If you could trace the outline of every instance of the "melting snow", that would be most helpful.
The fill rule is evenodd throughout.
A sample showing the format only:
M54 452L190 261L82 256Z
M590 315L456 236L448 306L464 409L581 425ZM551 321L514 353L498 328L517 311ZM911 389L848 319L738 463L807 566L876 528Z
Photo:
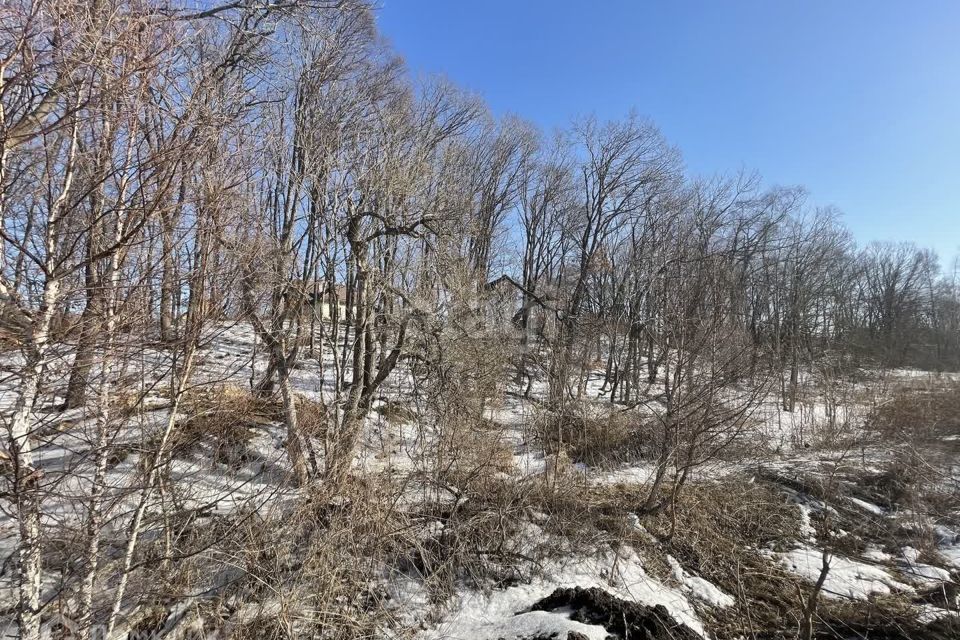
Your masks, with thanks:
M824 595L835 598L866 599L872 594L889 594L894 590L912 592L912 587L896 580L886 571L878 567L841 556L834 555L829 562L830 568L823 586ZM820 575L822 564L822 550L809 546L802 546L783 554L778 554L781 564L793 573L815 583Z
M578 631L590 638L604 638L608 634L601 627L569 621L569 612L531 612L518 614L561 587L599 587L620 598L649 606L664 605L674 618L704 637L708 637L693 607L684 594L659 582L646 574L636 553L628 547L618 555L610 552L591 557L579 557L566 564L552 564L545 572L546 578L536 578L528 584L517 585L485 595L477 592L463 592L455 609L437 627L421 634L423 639L472 640L511 638L546 632L547 637L556 630L562 639L568 630Z
M882 516L886 514L886 511L881 507L872 503L853 497L848 497L849 501L863 510L878 516Z
M906 547L902 550L903 558L900 562L902 571L907 578L911 579L915 582L930 585L937 585L951 580L950 572L939 567L919 562L918 560L920 553L918 550L911 547Z
M960 569L960 534L944 526L937 526L935 530L938 540L939 548L939 552L944 559L956 569Z
M705 579L688 573L673 556L668 555L667 560L671 567L675 578L682 584L682 589L694 598L711 606L722 608L731 606L735 603L735 599Z

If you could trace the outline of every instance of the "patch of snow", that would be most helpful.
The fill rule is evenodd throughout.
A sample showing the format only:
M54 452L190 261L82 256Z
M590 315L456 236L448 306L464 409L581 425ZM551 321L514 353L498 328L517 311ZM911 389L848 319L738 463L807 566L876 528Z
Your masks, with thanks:
M673 617L704 637L708 637L692 605L682 592L664 585L646 574L640 559L632 549L625 548L618 554L609 552L577 557L564 564L552 562L545 569L543 577L533 579L530 583L512 586L487 595L472 590L462 593L441 623L421 634L422 640L491 640L528 635L531 629L550 628L563 629L559 637L564 638L566 631L577 630L592 638L604 638L608 634L600 627L581 625L590 631L566 625L574 624L564 612L537 614L522 612L560 587L602 588L616 597L650 606L660 604L666 607Z
M918 606L917 621L922 624L929 625L945 617L960 617L960 613L951 610L943 609L931 604L926 603Z
M939 553L944 559L956 569L960 569L960 534L944 526L938 526L934 528L938 539Z
M808 505L798 501L797 506L800 512L800 521L799 534L805 539L812 541L815 539L816 529L812 526L811 515L813 509Z
M882 507L866 501L853 497L848 497L849 501L861 509L877 516L883 516L887 513Z
M667 555L667 560L671 567L674 576L682 585L683 590L692 597L713 607L722 608L730 607L735 603L735 599L704 578L688 573L672 555Z
M890 562L895 558L891 554L887 553L876 547L870 547L861 554L862 557L873 562Z
M543 474L546 470L546 460L542 453L531 450L526 450L520 453L514 454L514 465L522 476L529 476Z
M599 625L589 625L571 620L566 612L531 611L492 621L480 621L465 635L453 635L446 633L439 637L452 640L465 639L517 640L534 637L546 637L567 638L570 632L581 633L591 640L604 640L608 635L606 629Z
M591 484L602 486L619 484L645 486L651 484L656 472L656 463L641 463L610 470L599 470L588 468L587 478ZM714 461L700 465L691 470L688 477L692 480L707 480L725 477L741 470L739 466L721 461Z
M655 465L651 464L646 465L630 466L615 470L598 473L591 478L591 482L598 485L609 485L624 484L644 486L651 482L655 473Z
M903 557L900 563L902 572L907 578L919 583L926 585L937 585L951 580L950 572L942 568L920 562L918 560L920 553L917 549L910 547L904 547L902 551Z
M841 556L835 555L829 561L830 568L823 586L823 594L829 597L865 600L872 594L889 594L893 591L913 592L913 588L896 580L886 571L878 567ZM813 583L818 580L822 567L822 550L811 546L801 546L786 553L778 554L780 562L791 572Z
M804 493L798 492L785 487L781 489L789 496L789 501L797 505L800 512L800 524L798 532L803 540L812 543L816 542L816 529L813 525L811 517L813 513L837 513L833 508L822 501Z

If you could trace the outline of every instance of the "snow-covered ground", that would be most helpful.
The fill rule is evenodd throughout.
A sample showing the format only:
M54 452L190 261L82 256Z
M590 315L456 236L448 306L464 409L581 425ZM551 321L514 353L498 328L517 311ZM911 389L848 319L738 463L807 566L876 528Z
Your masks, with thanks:
M890 573L874 565L830 553L827 556L828 573L823 585L823 593L828 597L836 598L865 599L874 594L888 594L892 591L913 592L912 587L895 579ZM790 571L815 584L821 573L824 561L823 550L810 546L801 545L786 553L776 555L781 563Z
M569 620L569 612L529 611L530 606L559 587L599 587L620 598L648 605L664 605L673 617L706 638L710 635L700 612L732 607L735 597L685 567L674 555L664 555L671 575L658 578L645 568L648 561L632 548L608 546L543 560L527 581L491 591L463 587L441 609L440 616L425 617L428 607L414 579L390 585L408 620L418 618L422 639L517 638L576 632L590 638L606 638L605 628ZM162 513L165 499L175 499L178 508L211 516L253 511L282 513L303 496L291 483L284 428L275 420L249 425L250 436L233 459L218 459L208 441L175 456L166 481L174 496L153 496L150 509ZM688 481L703 482L739 475L750 477L759 465L782 474L805 473L842 456L834 449L808 446L825 433L841 429L855 435L872 406L869 393L847 394L862 403L829 404L818 397L803 398L795 412L784 412L777 397L764 398L741 438L752 445L735 459L717 458L695 468ZM59 535L71 536L82 530L92 474L97 413L90 409L56 412L50 407L61 399L52 395L35 408L39 431L36 454L49 498L42 504L45 527ZM142 472L144 444L171 419L163 382L171 365L165 353L147 350L124 374L132 383L124 392L144 395L143 409L117 424L110 441L123 455L109 463L105 478L106 538L123 539L127 515L135 508ZM528 399L510 383L502 400L486 409L491 433L514 462L508 477L529 478L561 470L586 487L649 487L657 467L650 461L601 468L546 456L532 427L547 392L545 383L537 381ZM871 549L856 558L832 552L823 593L832 598L866 599L879 594L912 594L921 588L946 582L960 569L960 534L942 524L935 529L941 563L922 562L915 548L906 547L897 554ZM393 404L412 411L410 372L401 365L382 387L367 422L354 466L366 473L388 474L413 492L420 485L425 455L438 436L408 413L389 413ZM199 355L195 384L246 389L267 367L266 354L256 348L253 330L243 323L219 327ZM797 505L801 525L781 550L756 550L759 555L811 585L821 573L823 554L813 519L833 508L790 487L782 487L783 499ZM322 361L303 355L292 373L292 388L306 399L329 405L335 402L332 353L324 349ZM599 374L586 382L585 411L608 412L612 405L601 389ZM15 523L7 512L0 514L0 554L12 556L18 541ZM887 509L859 497L846 496L848 506L872 518L895 518ZM856 454L864 471L871 471L890 454L881 447L860 447ZM15 577L8 570L0 580L0 604L11 606L15 593ZM14 382L0 380L0 407L10 407L15 393ZM44 574L44 586L51 594L59 587L54 567ZM889 377L915 381L930 374L908 371L887 373ZM63 380L70 361L65 355L50 377Z
M691 578L680 590L667 586L648 575L643 566L643 561L633 549L626 548L617 553L607 551L591 556L580 556L552 562L544 570L545 577L538 577L526 584L513 586L487 594L479 592L465 592L458 597L440 623L422 635L424 639L465 640L496 640L500 638L536 637L540 634L560 633L565 638L568 631L578 631L592 638L604 639L607 633L603 627L571 621L568 612L528 612L530 606L560 587L599 587L620 598L649 606L664 605L676 620L707 638L704 627L688 597L700 596L706 601L724 595L711 584Z

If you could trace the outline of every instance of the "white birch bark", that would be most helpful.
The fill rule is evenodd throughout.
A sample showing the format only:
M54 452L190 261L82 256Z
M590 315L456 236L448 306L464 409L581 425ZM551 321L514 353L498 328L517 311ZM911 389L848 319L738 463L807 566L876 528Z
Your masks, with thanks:
M99 563L99 550L102 536L103 518L102 507L107 463L109 456L111 382L115 365L113 356L117 319L116 311L120 273L121 245L126 229L126 215L122 208L118 211L114 226L108 270L104 278L106 285L104 310L105 314L104 343L99 384L96 429L94 474L88 506L85 532L87 537L86 568L80 585L78 609L76 622L81 635L89 635L91 631L94 590ZM125 173L120 182L118 201L124 202L130 177ZM128 146L126 161L126 167L130 166L132 159L132 148Z
M137 506L128 529L127 542L124 553L120 579L114 594L113 604L106 625L106 637L110 637L116 625L122 605L129 579L138 540L142 530L143 521L151 497L158 472L167 454L167 450L172 433L175 426L180 404L190 378L196 350L192 340L187 347L184 366L172 402L169 415L139 496Z
M78 139L78 126L74 121L65 169L63 185L48 214L44 242L45 279L39 309L33 314L23 309L19 310L27 325L24 348L26 356L19 390L9 428L9 452L15 468L15 495L20 537L19 548L19 596L18 621L22 640L39 640L41 624L40 608L41 604L42 549L40 495L39 484L41 473L35 466L35 458L31 440L33 428L33 407L39 393L42 375L48 361L52 320L60 297L61 282L57 270L59 229L65 206L72 188ZM9 301L12 293L0 282L0 294Z

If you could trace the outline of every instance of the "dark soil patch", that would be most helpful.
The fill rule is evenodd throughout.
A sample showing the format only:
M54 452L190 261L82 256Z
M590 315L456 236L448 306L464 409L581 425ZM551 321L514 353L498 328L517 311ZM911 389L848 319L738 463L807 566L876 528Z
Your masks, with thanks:
M560 609L572 610L571 619L585 624L602 625L614 638L629 638L633 640L699 640L700 636L687 626L676 621L664 606L660 605L650 607L618 598L599 588L588 588L575 587L556 589L552 594L540 600L531 607L531 611L554 611Z

